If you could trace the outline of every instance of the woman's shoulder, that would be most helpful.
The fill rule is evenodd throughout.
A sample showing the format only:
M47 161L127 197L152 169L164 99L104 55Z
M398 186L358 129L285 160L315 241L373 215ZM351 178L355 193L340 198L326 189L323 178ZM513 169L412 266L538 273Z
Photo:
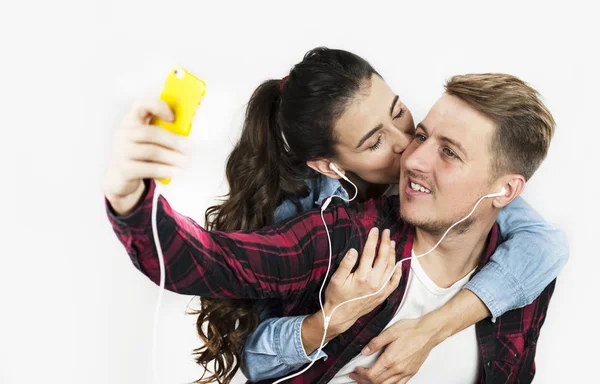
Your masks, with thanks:
M321 174L316 176L305 181L309 191L308 195L304 197L298 197L294 196L286 199L276 208L275 215L275 222L279 222L298 215L309 210L321 207L325 199L333 195L348 199L348 195L339 180L333 179Z

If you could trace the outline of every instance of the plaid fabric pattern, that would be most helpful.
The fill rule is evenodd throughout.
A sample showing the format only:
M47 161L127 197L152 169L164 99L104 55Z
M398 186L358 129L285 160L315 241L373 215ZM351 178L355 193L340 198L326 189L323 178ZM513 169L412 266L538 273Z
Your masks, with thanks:
M241 231L230 233L216 231L208 232L190 218L176 212L161 195L157 212L158 231L165 261L166 275L165 288L176 293L208 297L270 299L281 299L284 316L312 313L319 310L318 293L325 276L329 260L328 241L319 210L308 211L281 224L256 231ZM508 312L492 323L489 319L479 322L476 327L483 363L479 383L530 383L536 373L534 360L536 345L554 287L554 280L539 297L528 306ZM329 279L348 250L352 247L361 253L371 228L390 229L391 239L396 241L397 260L410 257L414 238L414 228L400 220L398 197L394 196L370 200L354 208L333 203L323 215L332 241L332 267ZM314 383L326 383L372 339L379 334L393 317L405 293L410 269L410 260L401 263L403 274L399 287L377 308L357 321L350 329L327 344L324 350L330 357L326 360L319 360L305 373L286 382L295 384ZM117 217L105 199L106 212L119 241L123 244L135 267L155 283L159 283L160 271L151 228L152 199L155 189L154 181L148 181L145 194L133 213L126 217ZM497 224L489 234L486 249L479 268L486 264L501 240ZM276 380L265 380L260 383L271 383Z

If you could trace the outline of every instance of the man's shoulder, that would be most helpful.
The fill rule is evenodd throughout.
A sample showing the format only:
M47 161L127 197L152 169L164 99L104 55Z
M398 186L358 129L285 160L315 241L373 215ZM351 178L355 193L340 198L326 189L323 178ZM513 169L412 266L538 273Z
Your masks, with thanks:
M480 262L480 268L487 264L497 248L498 248L503 241L498 223L496 221L492 227L488 235L486 242L486 246Z

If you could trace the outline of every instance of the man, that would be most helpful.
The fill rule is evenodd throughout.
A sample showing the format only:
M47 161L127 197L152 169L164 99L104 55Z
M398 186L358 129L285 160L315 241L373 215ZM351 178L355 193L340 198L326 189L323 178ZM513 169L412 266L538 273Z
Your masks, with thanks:
M438 247L426 257L412 261L410 281L402 306L392 321L417 318L441 306L460 290L478 266L485 264L491 254L483 248L493 246L495 231L494 223L498 209L506 205L520 193L545 156L554 131L554 121L533 90L518 80L507 76L456 76L446 85L446 93L417 127L415 140L403 154L400 198L402 220L417 227L413 247L414 253L419 254L431 249L449 226L471 212L473 200L506 187L507 193L478 208L471 217L450 233ZM452 382L473 382L479 373L478 361L482 354L485 362L492 351L504 350L506 361L487 361L490 376L499 375L520 382L533 378L535 343L544 315L553 287L553 282L531 306L502 315L495 324L485 320L451 337L435 347L411 382L449 382L443 378L454 372ZM378 370L370 371L359 368L350 376L360 382L380 382L394 376L393 369L383 369L392 363L388 356L388 363L382 362ZM358 357L340 372L351 372L351 368L372 364L376 356ZM501 335L492 344L485 341L490 335Z
M440 306L452 297L476 270L486 263L501 240L495 221L498 211L518 196L545 156L554 130L554 121L534 90L513 76L493 74L458 76L450 80L443 95L418 128L416 138L403 155L399 202L396 197L368 201L354 210L339 205L328 209L324 216L332 236L333 265L337 266L348 248L363 249L370 227L390 228L390 236L397 244L397 260L426 252L436 244L447 228L467 215L481 197L505 189L505 194L482 201L470 217L451 232L435 250L423 258L402 262L403 274L399 286L380 307L359 319L344 333L327 344L328 360L318 361L305 373L288 381L294 383L345 382L356 366L373 362L359 355L361 349L387 326L420 310L422 315ZM176 213L162 199L158 212L159 233L167 266L167 289L182 293L216 297L283 298L285 315L305 314L318 309L318 292L325 275L328 258L328 243L319 211L307 213L276 228L269 228L254 232L225 234L205 232L199 225ZM506 313L492 322L482 321L458 334L440 344L431 354L433 369L426 360L415 380L442 382L451 376L458 382L529 382L533 379L535 347L554 287L554 282L529 306ZM114 229L138 268L156 283L159 279L157 263L149 226L154 184L149 181L141 201L127 217L119 217L109 208L108 213ZM356 379L397 382L396 377L357 370ZM451 361L435 363L437 349L457 358ZM422 297L428 301L421 310L417 304ZM440 291L432 295L427 289Z

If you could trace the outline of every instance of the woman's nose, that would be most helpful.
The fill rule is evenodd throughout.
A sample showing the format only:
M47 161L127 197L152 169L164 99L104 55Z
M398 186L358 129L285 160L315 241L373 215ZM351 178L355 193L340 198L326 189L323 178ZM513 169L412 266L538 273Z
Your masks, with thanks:
M410 143L412 139L412 136L404 132L399 131L398 130L396 134L395 134L393 139L394 141L392 145L393 151L397 154L402 154L406 148L407 148Z

